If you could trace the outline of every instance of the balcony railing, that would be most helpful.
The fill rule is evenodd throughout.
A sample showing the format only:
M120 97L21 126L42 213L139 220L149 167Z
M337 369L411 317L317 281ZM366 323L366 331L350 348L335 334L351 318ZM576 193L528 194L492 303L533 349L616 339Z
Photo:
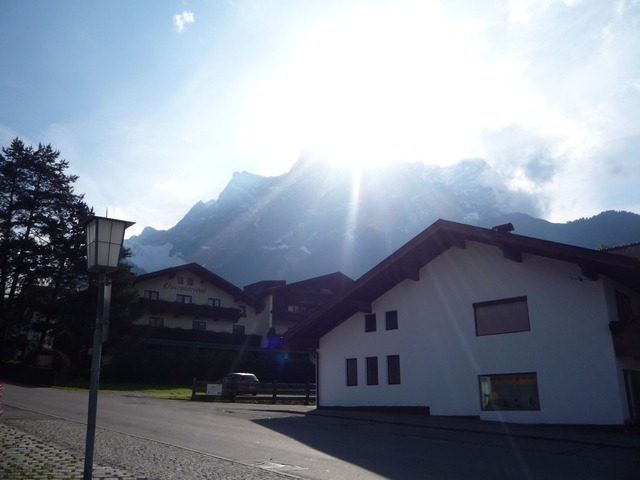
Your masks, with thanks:
M613 340L615 352L617 357L631 357L640 359L640 317L635 317L632 321L628 322L615 321L610 323L609 325Z
M247 346L259 347L261 342L261 335L250 335L221 332L179 329L181 328L154 327L142 325L132 325L131 330L132 334L140 338L145 338L149 340L163 341L168 344L172 342L182 342L202 344L209 344Z
M152 314L168 314L189 316L201 318L205 318L217 320L227 320L238 321L242 314L240 308L233 308L185 303L165 301L163 300L153 300L145 298L141 298L140 300L145 309Z

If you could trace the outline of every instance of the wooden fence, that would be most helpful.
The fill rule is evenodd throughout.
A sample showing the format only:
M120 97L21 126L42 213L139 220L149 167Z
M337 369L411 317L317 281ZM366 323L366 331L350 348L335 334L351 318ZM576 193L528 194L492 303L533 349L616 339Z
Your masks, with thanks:
M207 385L216 383L212 381L194 379L193 382L191 400L198 401L228 401L232 402L245 401L250 401L260 403L269 403L273 404L282 403L301 403L308 405L315 402L316 398L316 383L285 383L275 382L267 383L265 382L257 383L255 387L255 392L247 393L242 392L237 394L213 395L207 394Z

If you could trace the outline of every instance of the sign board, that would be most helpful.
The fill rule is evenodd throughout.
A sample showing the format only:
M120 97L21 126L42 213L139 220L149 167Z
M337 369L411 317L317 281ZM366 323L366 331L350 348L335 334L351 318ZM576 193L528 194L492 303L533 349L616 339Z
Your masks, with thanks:
M209 395L221 395L222 391L222 384L207 384L206 387L206 394Z

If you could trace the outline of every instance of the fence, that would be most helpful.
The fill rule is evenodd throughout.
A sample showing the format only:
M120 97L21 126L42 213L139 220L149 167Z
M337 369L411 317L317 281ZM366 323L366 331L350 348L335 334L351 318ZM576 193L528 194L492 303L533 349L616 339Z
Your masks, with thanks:
M191 399L195 401L229 401L233 402L244 401L250 401L260 403L269 403L273 404L282 403L301 403L308 405L315 402L316 398L316 383L285 383L273 382L269 383L263 382L256 384L255 391L249 392L242 392L235 394L228 392L224 392L215 395L207 394L207 385L215 384L215 382L204 380L198 380L194 378L193 383Z

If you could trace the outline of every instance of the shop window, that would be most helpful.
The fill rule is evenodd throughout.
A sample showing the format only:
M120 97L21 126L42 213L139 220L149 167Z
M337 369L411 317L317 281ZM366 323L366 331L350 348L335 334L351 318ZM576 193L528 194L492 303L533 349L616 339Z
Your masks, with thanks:
M400 355L391 355L387 357L388 385L395 385L401 383L400 370Z
M398 328L398 312L396 311L389 311L385 313L385 322L386 330L397 330Z
M149 320L149 325L153 327L163 327L164 325L164 318L160 317L150 317Z
M377 357L367 357L366 360L367 385L378 385L378 361Z
M159 298L159 291L145 290L143 295L143 299L144 298L152 300L158 300Z
M220 307L221 305L221 300L217 298L208 298L208 305L214 307Z
M181 303L187 304L191 304L192 302L192 296L189 295L177 294L176 298L176 302Z
M479 377L481 401L481 407L483 411L503 411L508 410L512 411L525 410L540 410L540 404L538 394L538 390L537 373L532 373L499 374L495 375L483 375Z
M192 329L195 330L202 331L206 330L206 322L202 321L193 321L192 325Z
M350 358L346 360L346 382L347 386L358 386L357 369L357 358Z
M377 330L376 319L376 314L368 314L366 315L365 316L365 332L374 332Z
M480 336L530 331L527 297L519 297L486 302L477 303L473 304L475 315L476 335Z

